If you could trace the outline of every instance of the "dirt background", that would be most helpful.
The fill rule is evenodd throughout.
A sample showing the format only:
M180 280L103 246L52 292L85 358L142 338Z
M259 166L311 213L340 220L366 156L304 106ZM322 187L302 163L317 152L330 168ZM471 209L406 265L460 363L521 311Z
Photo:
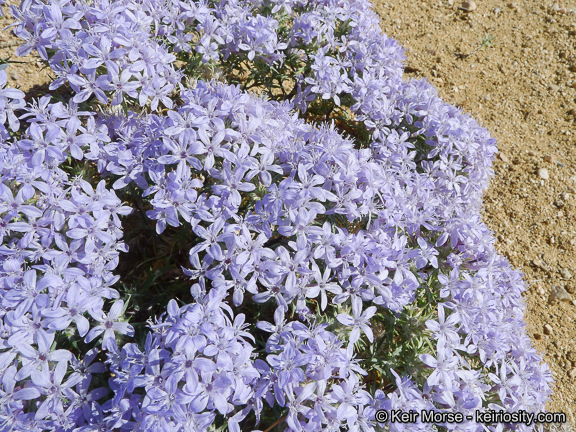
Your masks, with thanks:
M443 99L463 109L488 129L497 140L500 152L494 166L495 176L485 197L484 219L498 239L497 250L508 258L514 267L524 271L526 285L525 300L527 305L526 326L534 344L550 367L555 380L555 391L547 406L548 411L566 413L570 423L562 429L575 431L576 403L576 87L576 0L548 3L544 0L505 1L493 0L462 1L458 0L374 0L374 5L380 16L383 32L396 39L406 48L407 60L406 77L427 77L434 84ZM48 82L48 73L33 55L12 59L26 62L8 66L9 86L18 87L27 92ZM12 56L19 42L9 31L0 30L0 59ZM0 28L4 29L11 20L0 17Z

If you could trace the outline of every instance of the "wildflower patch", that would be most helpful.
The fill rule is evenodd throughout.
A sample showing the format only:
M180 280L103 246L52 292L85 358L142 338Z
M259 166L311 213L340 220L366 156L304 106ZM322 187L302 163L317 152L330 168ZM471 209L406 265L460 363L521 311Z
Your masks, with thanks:
M494 239L480 218L481 197L491 175L496 142L476 121L441 100L427 80L403 81L403 49L381 32L370 4L364 1L161 2L146 0L52 2L33 0L11 7L15 34L24 40L17 55L36 51L54 73L50 94L29 102L19 89L6 88L6 71L0 71L0 234L3 242L0 251L0 422L3 430L133 430L137 431L272 430L452 430L459 431L504 430L496 419L485 423L469 418L482 409L534 413L544 408L552 377L523 330L522 275L494 250ZM425 412L434 421L396 422L378 417L381 412ZM508 430L527 430L528 424L505 424ZM74 96L57 100L63 88Z

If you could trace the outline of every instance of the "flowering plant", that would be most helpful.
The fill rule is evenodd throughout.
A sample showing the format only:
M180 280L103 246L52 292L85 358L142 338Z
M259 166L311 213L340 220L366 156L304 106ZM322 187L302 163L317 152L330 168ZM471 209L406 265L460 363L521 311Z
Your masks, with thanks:
M11 6L14 33L25 41L15 52L23 56L35 50L55 75L49 94L26 103L24 92L6 86L6 71L0 71L0 237L0 431L57 431L351 430L529 430L526 424L428 423L378 423L374 414L381 409L472 413L481 409L541 411L550 391L551 376L523 330L522 275L495 251L493 237L480 218L481 197L492 171L495 141L472 119L440 99L426 80L402 81L402 47L381 33L377 17L366 0L161 1L157 0L65 0L54 2L24 0L19 7Z

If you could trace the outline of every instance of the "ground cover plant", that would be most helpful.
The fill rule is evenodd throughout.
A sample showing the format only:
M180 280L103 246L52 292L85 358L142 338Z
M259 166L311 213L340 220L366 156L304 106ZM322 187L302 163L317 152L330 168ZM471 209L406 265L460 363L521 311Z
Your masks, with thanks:
M403 48L382 33L368 2L217 2L97 1L27 2L12 8L15 33L24 40L17 55L36 50L55 74L50 95L26 102L24 93L6 87L6 72L0 72L2 207L0 374L2 430L381 430L527 430L533 426L514 424L440 423L378 424L373 416L378 409L457 411L468 414L480 409L542 411L552 378L522 328L522 276L494 251L492 235L479 218L480 199L490 176L496 142L473 120L439 99L428 81L402 81Z

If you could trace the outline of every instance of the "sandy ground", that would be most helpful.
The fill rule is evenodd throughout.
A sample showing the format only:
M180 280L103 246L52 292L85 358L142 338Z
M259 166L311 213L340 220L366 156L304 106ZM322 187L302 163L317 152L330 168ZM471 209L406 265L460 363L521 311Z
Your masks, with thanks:
M547 407L549 411L566 413L573 426L576 411L576 173L576 0L548 4L545 0L521 1L479 0L475 2L454 0L375 0L374 5L381 18L384 32L400 41L407 49L406 77L427 77L437 88L440 95L480 121L497 139L500 151L495 164L495 176L485 197L484 219L498 238L497 249L525 273L527 314L526 325L534 344L551 368L555 381L555 391ZM47 82L48 70L43 70L34 55L14 59L26 62L8 67L9 84L25 91ZM7 31L0 31L0 59L12 55L19 41ZM4 28L9 20L0 17L0 28Z

